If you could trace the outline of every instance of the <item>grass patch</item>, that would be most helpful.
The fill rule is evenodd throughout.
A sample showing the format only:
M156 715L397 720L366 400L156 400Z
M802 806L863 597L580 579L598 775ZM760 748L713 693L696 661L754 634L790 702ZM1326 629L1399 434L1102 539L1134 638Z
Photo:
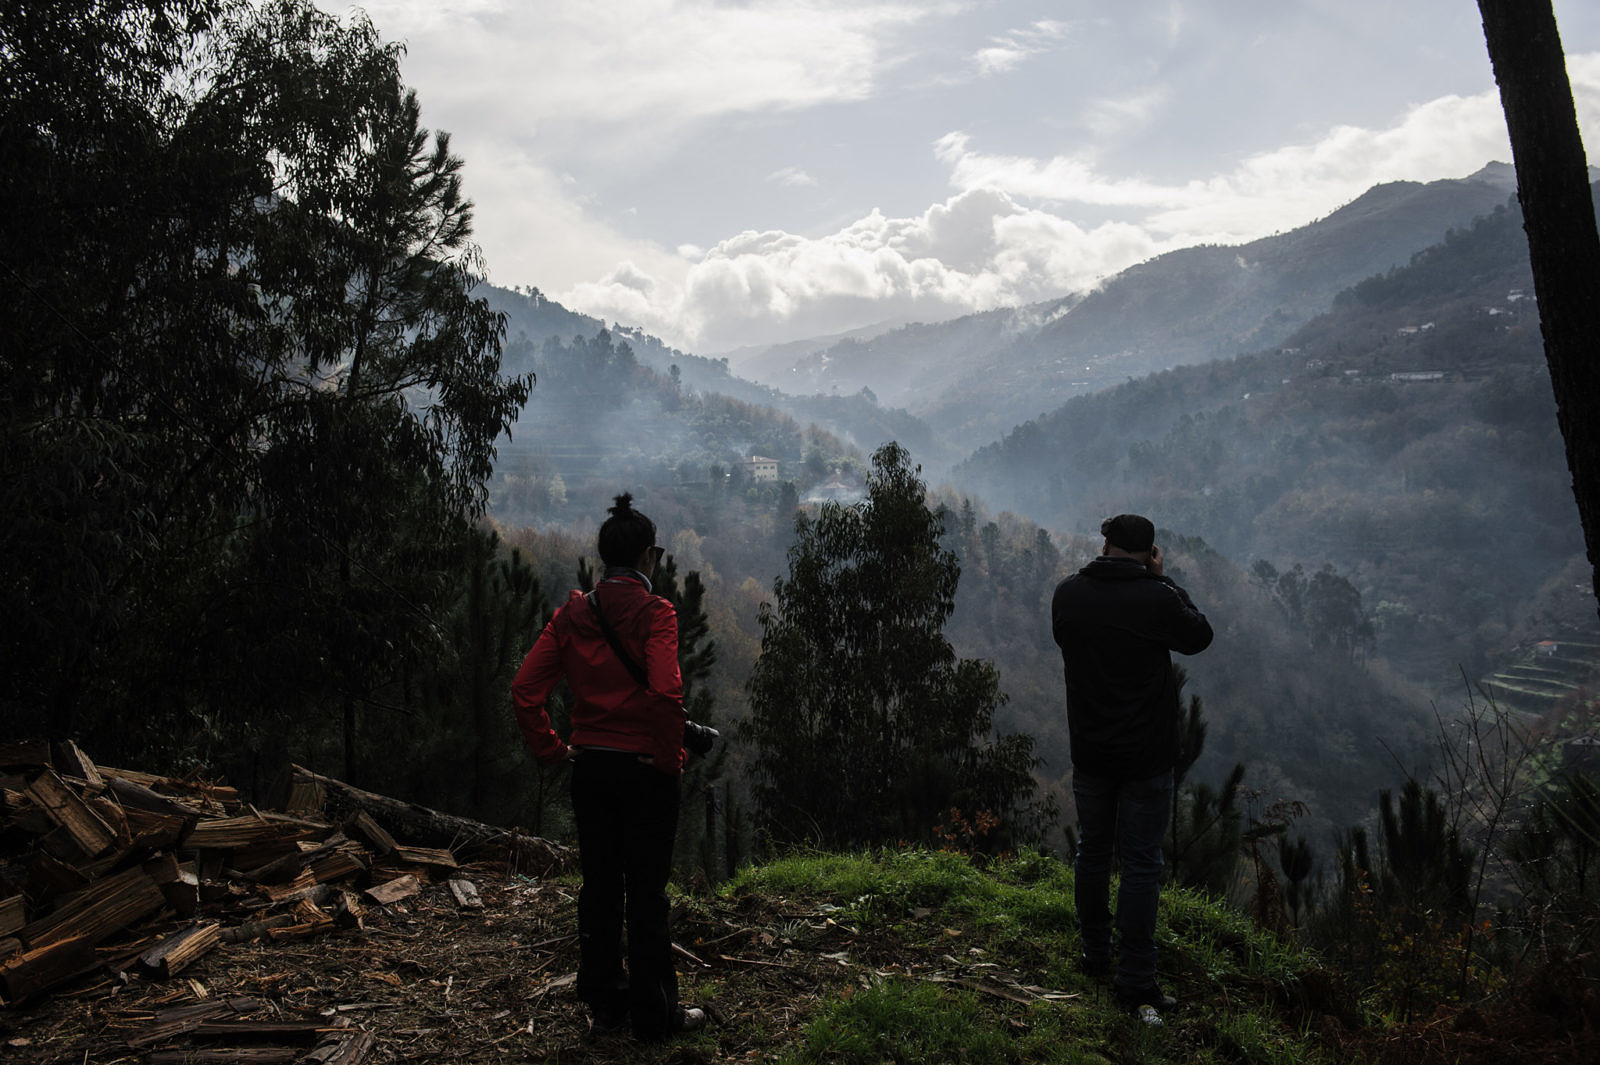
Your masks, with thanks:
M1104 1062L1104 1057L1084 1051L1064 1029L1060 1012L1037 1008L1019 1011L1021 1018L1009 1017L986 1008L974 994L929 985L898 980L880 981L848 997L831 1001L807 1028L803 1046L779 1060L787 1065L877 1065L890 1062L907 1065L931 1062L960 1062L972 1065L1006 1065L1019 1062L1066 1063Z

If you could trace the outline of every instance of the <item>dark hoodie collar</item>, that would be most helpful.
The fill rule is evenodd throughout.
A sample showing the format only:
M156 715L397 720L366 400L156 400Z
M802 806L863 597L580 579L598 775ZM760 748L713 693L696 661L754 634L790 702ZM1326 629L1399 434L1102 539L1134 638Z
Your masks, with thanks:
M1109 579L1133 579L1150 574L1145 564L1136 559L1118 556L1102 556L1097 557L1082 569L1081 573L1098 578Z

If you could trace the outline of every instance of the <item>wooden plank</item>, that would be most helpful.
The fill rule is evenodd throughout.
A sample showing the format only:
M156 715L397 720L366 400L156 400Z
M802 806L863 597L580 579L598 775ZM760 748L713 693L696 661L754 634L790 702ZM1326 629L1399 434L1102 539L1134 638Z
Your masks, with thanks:
M118 842L117 833L86 804L82 798L65 784L53 769L47 769L28 784L26 792L35 803L49 815L54 822L70 834L74 842L88 859L98 858L114 848Z
M376 886L366 889L365 894L380 905L387 905L419 893L421 889L421 883L415 875L407 874Z
M92 945L160 908L166 902L159 886L140 868L134 868L95 883L62 899L52 913L23 927L19 936L30 949L68 938L88 938Z
M220 941L220 928L213 921L194 925L166 939L140 956L140 962L145 968L156 973L162 978L169 978L216 946Z
M21 952L23 948L21 940L14 937L0 937L0 962L7 960L12 956Z

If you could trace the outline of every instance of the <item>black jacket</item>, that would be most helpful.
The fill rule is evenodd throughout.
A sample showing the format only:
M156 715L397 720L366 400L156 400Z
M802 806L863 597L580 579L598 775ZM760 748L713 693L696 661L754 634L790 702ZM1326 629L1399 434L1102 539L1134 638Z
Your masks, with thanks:
M1205 650L1214 638L1211 626L1186 593L1168 578L1154 576L1137 560L1102 556L1057 585L1052 602L1053 635L1063 655L1073 765L1086 774L1123 779L1153 776L1173 767L1176 757L1179 700L1169 651L1190 655Z

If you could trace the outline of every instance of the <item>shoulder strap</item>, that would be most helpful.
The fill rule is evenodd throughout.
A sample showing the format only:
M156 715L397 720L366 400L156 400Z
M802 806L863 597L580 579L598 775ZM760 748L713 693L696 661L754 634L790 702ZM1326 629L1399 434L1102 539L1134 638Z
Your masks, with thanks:
M595 590L591 590L584 595L593 610L604 634L612 649L633 679L642 686L648 686L645 672L626 651L613 628L601 610Z

